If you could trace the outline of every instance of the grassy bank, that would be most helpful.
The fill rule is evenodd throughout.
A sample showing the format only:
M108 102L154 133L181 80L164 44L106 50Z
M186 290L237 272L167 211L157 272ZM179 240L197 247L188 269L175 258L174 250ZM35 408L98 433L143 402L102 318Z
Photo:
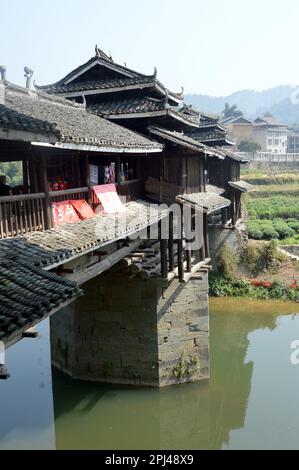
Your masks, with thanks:
M211 273L209 277L209 290L211 296L222 297L242 297L260 300L278 299L299 302L299 287L295 284L288 286L281 280L277 280L272 282L256 280L238 279L231 279L220 273Z
M255 241L251 240L242 249L238 256L226 243L222 248L217 257L216 264L218 271L210 273L209 280L209 290L211 296L220 297L240 297L261 300L279 299L285 301L292 301L299 302L299 289L298 266L278 250L278 243L275 241Z

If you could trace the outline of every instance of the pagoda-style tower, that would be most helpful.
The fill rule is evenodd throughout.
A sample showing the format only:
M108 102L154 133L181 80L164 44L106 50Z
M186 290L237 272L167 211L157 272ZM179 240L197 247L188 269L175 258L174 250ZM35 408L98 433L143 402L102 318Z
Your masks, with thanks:
M56 83L36 88L52 94L57 94L71 100L86 104L87 108L93 113L158 140L164 144L165 150L163 154L150 159L150 162L144 170L146 194L150 199L161 202L174 202L177 197L196 194L196 197L188 197L188 202L194 201L206 211L208 215L217 214L221 223L234 225L241 216L241 193L247 190L240 181L240 164L245 162L229 150L233 143L228 138L226 129L220 125L218 117L197 110L183 103L183 88L180 93L175 93L166 88L157 78L157 69L149 76L114 62L113 59L96 46L94 55L89 61L75 69ZM198 193L208 193L204 197Z

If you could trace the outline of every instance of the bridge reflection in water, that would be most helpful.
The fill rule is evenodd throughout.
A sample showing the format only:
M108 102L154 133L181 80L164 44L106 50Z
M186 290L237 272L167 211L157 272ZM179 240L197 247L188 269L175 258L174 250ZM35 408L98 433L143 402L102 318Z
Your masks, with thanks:
M235 302L221 300L212 302L210 351L211 349L211 379L209 384L190 384L161 390L110 388L100 387L95 384L77 383L75 387L72 381L54 370L53 381L56 444L58 448L77 448L152 449L156 448L169 449L218 449L230 447L230 437L233 431L244 429L250 396L255 395L254 364L250 359L252 350L257 357L263 353L258 344L256 352L254 337L265 337L269 338L276 329L278 314L284 311L293 311L294 306L282 305L251 303L243 308ZM263 438L260 434L257 417L254 441L263 443ZM288 323L287 330L292 329L293 320L290 315L283 319ZM255 415L259 405L258 400L252 413ZM233 313L238 305L239 313ZM235 444L238 448L238 437ZM277 361L275 367L280 368ZM297 372L289 369L292 374ZM267 371L270 377L272 371ZM249 448L251 443L249 438L248 443ZM225 302L227 307L223 309Z
M148 449L162 448L171 449L272 448L299 448L299 412L295 401L299 383L299 375L296 368L290 364L290 344L295 338L299 320L298 316L286 315L294 312L295 305L254 302L244 303L234 300L212 299L211 304L211 379L209 384L190 384L161 390L114 387L74 381L52 369L52 389L50 379L49 342L45 338L29 343L22 342L10 351L7 358L13 375L12 380L4 383L0 390L1 399L0 448L15 447L79 448ZM20 349L25 343L32 351L31 358L38 357L31 367L32 375L28 375L28 365ZM19 376L24 367L24 375Z

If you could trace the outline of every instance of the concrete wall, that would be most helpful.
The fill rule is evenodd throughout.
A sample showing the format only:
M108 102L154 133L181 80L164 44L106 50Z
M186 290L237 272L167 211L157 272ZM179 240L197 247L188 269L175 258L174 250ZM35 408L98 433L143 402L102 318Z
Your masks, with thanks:
M209 356L208 279L208 272L201 272L198 276L194 276L186 285L175 280L169 285L167 281L117 278L101 276L84 286L85 295L75 303L51 318L51 331L52 361L53 365L76 379L128 385L159 387L209 378Z

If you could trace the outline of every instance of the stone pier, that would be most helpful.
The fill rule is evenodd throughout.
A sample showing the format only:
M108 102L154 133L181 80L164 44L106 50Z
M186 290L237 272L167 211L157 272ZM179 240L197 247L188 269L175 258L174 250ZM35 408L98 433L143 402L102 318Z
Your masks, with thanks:
M135 278L131 280L121 277L110 277L103 275L91 281L84 286L85 296L51 318L51 340L53 365L76 379L128 385L161 387L181 383L209 379L209 350L208 275L206 270L197 274L186 284L179 283L176 279L171 282L159 279L144 280Z

